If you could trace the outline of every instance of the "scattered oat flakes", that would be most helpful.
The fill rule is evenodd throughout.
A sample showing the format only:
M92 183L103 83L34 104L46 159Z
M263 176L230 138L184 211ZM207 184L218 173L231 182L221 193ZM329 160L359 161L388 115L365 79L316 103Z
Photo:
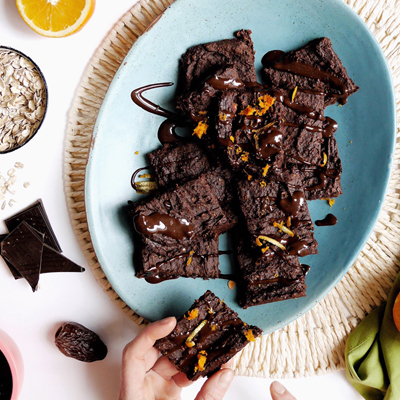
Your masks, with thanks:
M14 165L15 168L22 169L24 166L25 165L20 162L16 162Z
M4 210L6 206L6 202L5 200L2 204L1 209Z
M24 188L28 188L30 186L30 182L24 182L23 186Z

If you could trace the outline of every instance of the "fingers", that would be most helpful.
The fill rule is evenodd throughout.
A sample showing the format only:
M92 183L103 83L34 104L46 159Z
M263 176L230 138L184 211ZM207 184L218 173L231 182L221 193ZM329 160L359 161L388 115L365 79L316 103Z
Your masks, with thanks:
M168 335L174 328L176 324L176 320L173 316L159 321L155 322L151 324L147 327L131 342L127 345L124 351L124 358L132 359L138 361L138 360L142 361L147 353L154 345L155 341L164 337Z
M224 396L229 387L229 386L233 379L234 375L233 371L228 368L219 371L206 381L197 396L195 400L221 400Z
M271 397L272 395L272 400L296 400L296 398L280 383L276 381L273 381L270 387Z
M123 354L121 380L121 393L128 393L142 388L146 373L154 364L158 358L159 352L153 346L156 340L166 336L173 330L176 324L176 320L174 317L170 317L152 324L147 327L131 342L125 347Z

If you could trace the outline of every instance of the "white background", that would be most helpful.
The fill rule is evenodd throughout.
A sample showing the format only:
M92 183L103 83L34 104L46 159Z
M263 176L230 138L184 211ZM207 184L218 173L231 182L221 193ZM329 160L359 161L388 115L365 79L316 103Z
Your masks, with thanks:
M95 14L82 31L68 38L52 39L41 37L26 26L19 16L13 0L0 0L0 44L21 50L37 63L46 77L49 91L49 104L46 118L37 136L26 146L12 153L0 156L0 172L4 174L18 161L25 165L24 170L17 170L16 205L0 212L1 221L21 209L42 198L54 229L65 255L88 270L82 274L43 274L40 279L40 290L34 294L25 280L15 281L4 262L0 259L0 329L8 333L18 345L23 357L26 372L20 400L108 400L117 399L122 348L140 331L138 327L107 297L91 272L75 238L67 210L63 184L63 167L64 145L68 113L83 72L97 48L117 21L133 6L134 1L122 0L97 0ZM63 356L53 344L54 333L59 325L66 321L76 321L96 331L108 346L109 353L105 360L91 364L83 363ZM286 380L282 381L299 400L335 400L339 399L354 400L362 398L347 381L343 371L320 377ZM270 399L269 391L270 379L236 377L225 399ZM202 382L197 382L192 387L185 389L182 396L184 400L194 398ZM0 233L6 233L5 225L0 221ZM26 189L21 186L28 180L32 185Z

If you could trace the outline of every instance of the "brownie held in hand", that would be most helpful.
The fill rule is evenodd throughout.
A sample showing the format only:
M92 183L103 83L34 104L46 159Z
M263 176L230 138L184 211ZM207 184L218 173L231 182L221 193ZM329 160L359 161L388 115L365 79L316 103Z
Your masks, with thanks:
M183 317L179 318L176 326L172 333L156 342L155 347L175 365L178 370L185 373L190 380L196 380L201 377L210 376L217 371L236 354L263 332L257 326L249 326L240 319L236 313L210 291L208 291L198 299Z

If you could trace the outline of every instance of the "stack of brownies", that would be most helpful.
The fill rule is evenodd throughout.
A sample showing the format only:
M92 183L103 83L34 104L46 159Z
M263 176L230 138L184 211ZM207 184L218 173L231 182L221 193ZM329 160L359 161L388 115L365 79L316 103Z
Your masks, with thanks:
M141 238L142 263L136 274L152 283L179 277L219 278L218 236L234 227L239 270L240 302L245 307L304 296L306 288L305 277L308 269L299 262L299 257L317 253L317 246L306 200L331 199L341 194L340 178L342 169L334 134L337 128L336 122L323 114L326 106L336 103L345 104L349 96L359 89L350 78L327 38L316 39L299 49L291 52L271 51L262 58L264 84L257 83L253 45L249 31L241 30L231 39L193 46L180 59L180 80L176 103L180 116L171 113L160 129L169 129L169 140L163 140L163 147L148 155L158 183L158 191L150 199L134 204L133 211L135 227ZM190 138L179 138L173 127L192 124L194 135Z

